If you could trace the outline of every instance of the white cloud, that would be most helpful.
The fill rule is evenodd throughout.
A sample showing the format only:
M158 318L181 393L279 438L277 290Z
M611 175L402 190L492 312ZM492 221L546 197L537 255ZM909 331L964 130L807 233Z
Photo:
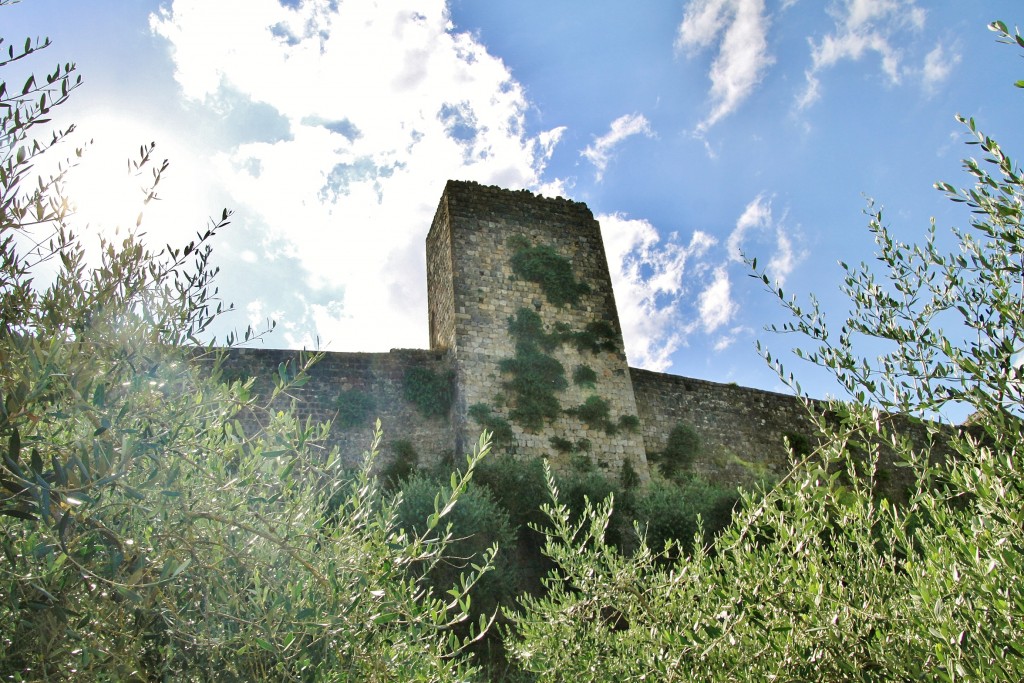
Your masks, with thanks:
M710 333L731 321L737 310L737 306L731 297L731 286L729 276L725 266L719 266L714 273L714 281L699 295L698 302L700 320L705 332Z
M767 254L765 272L780 286L807 254L794 248L794 235L784 228L785 216L780 219L774 217L770 199L760 193L747 204L725 242L721 246L714 236L699 230L694 232L688 244L681 245L674 233L666 240L659 239L659 231L647 221L612 214L599 216L628 357L631 365L659 371L668 370L672 365L672 355L698 332L714 337L708 341L715 351L724 351L750 330L742 325L726 328L739 315L740 307L733 297L730 275L733 264L741 260L740 252L745 246L758 254Z
M702 258L715 243L714 238L700 230L694 233L688 245L677 244L674 236L663 242L654 226L644 220L630 219L618 214L599 216L627 354L631 365L658 371L666 371L672 364L671 357L695 326L683 319L682 308L687 290L684 283L688 260Z
M771 224L772 220L771 204L761 193L747 205L737 222L736 226L727 239L727 250L729 259L738 262L743 260L742 243L747 233L753 229L761 229Z
M726 333L721 335L714 343L712 348L716 352L724 351L733 345L741 334L750 334L750 329L743 326L737 326L732 328Z
M690 0L677 34L676 49L690 51L705 48L715 42L719 42L718 53L710 69L712 111L697 127L697 133L703 133L724 117L736 110L762 79L766 70L775 60L768 52L766 35L770 23L763 0Z
M796 252L789 236L779 227L776 232L776 239L777 249L775 253L770 259L767 266L767 274L777 287L783 287L788 276L794 269L807 255L804 251Z
M922 72L922 80L925 91L934 92L937 87L948 78L953 69L961 60L961 55L955 50L948 54L941 44L937 44L925 57Z
M683 21L679 27L676 42L676 50L708 47L717 38L728 15L732 4L731 0L692 0L687 7Z
M730 272L745 247L766 259L765 272L780 286L807 254L793 247L796 235L784 228L785 218L774 217L770 199L760 193L747 204L725 242L721 246L714 236L699 230L694 232L688 244L682 246L674 232L667 240L660 239L658 230L647 221L612 214L599 216L628 357L632 365L664 372L672 366L672 355L698 332L714 338L707 340L715 351L724 351L750 330L742 325L729 326L739 315L740 307L733 297Z
M596 139L593 145L587 146L580 154L590 161L597 169L596 176L597 181L601 181L604 172L607 167L613 149L630 137L641 134L650 137L654 136L647 119L642 114L628 114L615 119L612 123L608 133Z
M387 3L311 0L287 8L275 0L175 0L151 18L152 31L168 41L182 93L198 105L217 112L257 103L287 121L288 135L256 134L208 158L208 164L238 210L236 222L267 226L263 244L245 244L267 262L283 254L302 267L302 282L260 283L298 302L286 309L306 311L292 329L315 327L315 334L332 350L381 350L396 346L425 347L427 338L423 242L446 179L455 178L558 194L562 184L557 179L540 188L540 176L564 129L559 127L530 137L524 132L528 100L506 66L471 35L453 30L444 0L397 0Z
M900 50L894 46L894 36L908 29L920 31L923 27L926 15L924 10L916 6L915 0L841 0L829 9L836 21L836 30L817 42L811 40L812 66L806 71L806 86L797 99L798 108L807 108L821 97L820 73L844 60L858 61L867 54L876 54L880 60L881 68L890 84L899 84L902 76L902 56Z
M93 257L92 246L102 238L120 243L126 232L145 233L147 244L156 249L168 244L179 248L194 238L196 231L206 225L212 200L207 188L213 180L205 160L160 122L142 121L115 110L97 107L75 116L77 131L70 136L66 145L85 149L80 159L76 157L65 178L67 195L72 198L77 225L89 227L81 233L89 248L86 255ZM194 202L160 201L144 202L145 194L152 187L153 173L167 158L172 162L162 174L156 190L158 198L187 196L194 198ZM49 158L43 157L35 170L44 176L55 173L61 158L59 154ZM140 161L141 144L157 139L158 144L151 149L148 163L137 169L125 163ZM142 224L135 227L141 213Z
M781 287L785 280L793 270L806 256L805 252L795 250L791 237L784 227L785 215L780 219L776 219L773 215L771 203L762 193L748 203L727 240L727 254L730 261L739 262L743 260L744 244L753 233L773 230L775 238L774 252L769 258L766 268L767 274ZM752 249L746 256L757 256L762 247L760 245L756 249Z

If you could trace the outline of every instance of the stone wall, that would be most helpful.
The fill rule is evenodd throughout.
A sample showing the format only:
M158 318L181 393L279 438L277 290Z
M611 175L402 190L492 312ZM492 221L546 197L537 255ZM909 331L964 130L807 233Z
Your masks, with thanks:
M692 428L702 443L693 462L693 471L707 479L728 486L751 486L760 481L774 481L791 471L792 457L784 445L787 438L798 451L818 447L817 430L801 401L794 396L630 368L648 457L657 460L657 455L665 449L668 436L676 425L682 424ZM874 478L875 491L894 502L906 502L909 491L915 486L914 471L898 463L892 450L886 443L878 443L879 456ZM938 464L953 456L947 441L933 441L926 424L902 415L883 415L879 417L885 429L911 441L916 452L931 453L933 463ZM827 405L816 401L812 407L817 412L827 412Z
M338 447L348 464L357 465L370 445L375 418L380 418L384 437L381 450L381 462L385 463L392 457L392 445L399 440L410 440L419 456L421 464L427 465L452 456L454 440L449 417L426 417L406 399L404 387L406 375L413 369L425 369L443 377L451 371L451 360L445 353L422 350L394 350L389 353L325 353L311 370L308 382L277 398L272 406L276 409L286 408L294 399L299 418L334 422L326 448ZM254 393L262 399L270 398L281 364L292 374L304 355L296 351L246 348L229 350L224 365L224 376L229 379L255 378ZM374 405L357 425L347 427L339 423L339 400L345 396L357 397L359 393L372 397ZM247 416L246 429L258 428L254 416Z
M749 484L763 476L778 477L788 471L788 455L783 446L783 434L811 435L811 427L798 400L792 396L632 368L628 369L640 424L636 434L642 441L645 455L664 451L668 437L675 425L684 424L695 430L703 445L693 464L696 473L725 485ZM453 455L461 455L476 442L480 426L468 425L470 442L457 449L451 418L425 417L405 398L404 379L411 370L422 367L440 376L453 370L452 355L443 351L402 349L384 353L324 353L311 370L308 382L277 398L272 408L283 409L294 400L300 420L334 421L327 447L338 447L352 466L358 463L370 443L374 419L380 417L384 434L382 463L391 458L391 445L398 440L409 440L421 457L421 464L428 465ZM247 348L229 350L223 367L226 379L255 378L254 393L262 399L269 398L282 363L291 374L305 355L298 351ZM373 396L375 406L364 422L348 429L337 423L340 397L354 391ZM517 452L521 457L551 457L556 463L565 457L545 441L522 441ZM579 430L559 432L571 436L596 436L575 418L569 419ZM565 403L585 393L577 389L561 393ZM259 427L251 415L244 423L249 431ZM610 442L619 437L596 433Z
M681 425L693 431L701 444L690 465L695 473L727 487L782 477L791 467L783 437L809 448L814 430L799 400L787 395L628 368L599 225L585 204L450 180L441 199L426 241L431 350L394 350L389 353L327 353L312 370L309 382L277 400L277 408L295 399L299 417L334 421L328 446L340 448L348 462L356 464L370 443L373 421L379 415L385 435L381 461L386 464L398 440L409 441L425 466L470 450L484 425L473 406L485 406L492 423L506 426L505 442L495 447L524 458L545 457L558 469L569 468L574 457L588 458L610 476L618 476L627 462L644 481L649 475L648 457L660 457L674 428ZM229 350L224 373L230 377L256 377L256 393L268 397L280 365L295 367L301 354L294 351L239 349ZM418 371L452 378L444 392L451 397L447 415L426 418L405 396L405 378ZM543 255L542 262L567 274L557 291L522 269L522 254ZM362 423L346 427L339 418L339 399L349 406L359 397L372 397L374 404ZM882 461L888 495L899 499L910 483L886 452ZM896 419L899 432L923 443L927 430L905 419ZM538 407L530 401L555 405L545 418L530 424L521 411ZM590 400L606 411L601 421L580 408ZM532 337L509 325L512 319L532 321ZM552 367L561 368L563 386L546 386ZM528 401L514 384L522 379L534 393ZM548 374L532 372L542 365ZM524 366L533 373L516 374Z
M694 471L709 479L728 485L751 484L760 479L780 477L790 470L790 457L784 445L784 435L795 441L801 437L810 440L813 430L802 403L794 396L630 368L646 451L649 455L664 452L671 429L681 424L693 428L702 443L693 463Z
M451 225L448 203L442 199L426 240L428 313L430 348L436 350L449 350L455 347L455 295L454 291Z
M507 449L521 455L549 457L556 468L567 466L570 455L564 444L571 444L609 473L616 476L626 461L644 479L648 470L639 431L617 428L620 419L634 425L638 417L599 225L585 204L557 198L553 199L471 183L448 181L427 239L431 343L437 348L452 349L457 381L455 417L458 443L463 447L474 441L483 424L471 417L472 406L486 406L497 418L508 422L514 436ZM540 318L545 335L560 331L569 336L593 329L603 330L601 349L581 349L573 340L543 351L563 366L567 387L553 390L561 408L573 410L596 396L607 408L609 422L601 426L565 411L532 425L516 418L517 409L526 408L509 385L512 378L502 362L522 357L522 342L510 334L510 320L525 311ZM580 292L563 302L513 268L513 257L525 248L547 248L568 261ZM575 384L572 374L582 365L593 371L593 381ZM561 440L562 448L552 445L552 439Z

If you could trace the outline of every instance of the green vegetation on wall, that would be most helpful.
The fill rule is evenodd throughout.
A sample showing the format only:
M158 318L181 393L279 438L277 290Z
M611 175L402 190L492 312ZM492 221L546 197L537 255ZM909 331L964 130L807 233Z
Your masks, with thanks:
M634 415L621 415L616 422L610 418L610 405L608 401L596 395L591 395L579 407L566 409L564 413L578 417L591 429L601 429L611 436L622 431L634 431L639 428L639 418Z
M680 422L675 425L669 434L665 450L659 453L649 453L649 460L657 463L662 474L666 477L673 480L679 480L687 475L694 460L701 452L702 446L700 437L691 425Z
M540 316L534 310L524 307L508 320L509 331L515 343L516 355L498 363L501 371L511 376L505 383L511 404L509 417L527 429L536 430L542 428L545 422L554 420L562 413L577 415L592 429L602 429L609 434L615 434L621 429L632 431L639 427L639 420L634 416L621 416L617 422L610 418L608 401L593 394L581 406L563 410L556 394L568 386L563 365L548 353L564 343L574 343L581 352L585 350L596 353L617 348L605 334L612 334L612 328L601 323L590 324L584 333L574 332L562 322L551 332L546 331ZM596 372L587 365L578 365L573 372L574 384L592 387L597 378Z
M575 442L560 436L551 436L549 442L558 452L567 454L584 453L591 451L592 444L590 440L585 438L580 439Z
M403 393L406 400L415 405L419 413L425 417L433 417L446 418L450 411L453 392L452 387L453 375L451 371L440 373L428 368L418 367L413 367L406 372L403 378Z
M508 239L509 246L515 250L511 262L514 273L523 279L538 283L549 301L556 306L568 304L575 305L578 301L580 296L589 292L591 288L585 283L577 281L570 261L548 245L533 246L525 237L513 236Z
M556 419L562 411L555 393L567 387L564 368L560 362L543 352L553 348L557 343L557 338L544 332L540 317L530 309L522 308L509 321L509 330L515 341L516 355L512 358L502 360L499 365L502 372L512 376L504 384L511 397L512 404L509 417L527 429L536 430L543 427L544 422Z
M584 387L593 388L596 382L597 376L595 371L590 367L586 365L578 365L573 372L573 383L579 386Z
M567 340L572 342L580 352L588 351L592 353L613 352L619 350L616 341L617 336L614 328L610 322L603 320L588 323L582 331L566 333Z
M584 403L576 408L566 410L565 413L577 416L589 427L593 429L604 429L607 433L610 427L614 432L614 427L609 419L609 403L604 399L595 395L591 395L584 402Z
M488 405L483 403L478 403L469 407L468 416L475 420L480 427L492 433L492 441L495 446L511 446L514 442L514 435L510 424L502 417L494 413L492 408Z
M539 314L523 306L508 320L508 328L515 344L515 355L499 362L500 371L510 377L503 384L508 393L508 418L534 432L564 413L579 416L591 429L602 429L610 435L621 429L634 430L640 425L636 416L623 416L616 422L610 418L608 401L594 394L581 406L563 410L556 394L567 387L565 367L549 354L562 344L571 344L581 353L616 352L619 348L615 327L607 320L589 322L582 330L574 330L566 322L557 322L551 331L546 330ZM517 276L539 283L550 302L559 305L576 303L579 296L589 290L585 283L578 282L572 270L571 261L547 246L534 246L524 236L513 236L508 239L508 246L515 250L511 260L513 270ZM574 385L594 388L598 374L588 365L580 364L573 371L572 378ZM568 451L575 447L571 442L561 443L556 436L553 444L559 451Z
M336 424L343 429L349 429L362 426L369 426L369 422L377 409L377 403L374 395L363 390L354 388L342 391L337 400L338 413L336 420Z

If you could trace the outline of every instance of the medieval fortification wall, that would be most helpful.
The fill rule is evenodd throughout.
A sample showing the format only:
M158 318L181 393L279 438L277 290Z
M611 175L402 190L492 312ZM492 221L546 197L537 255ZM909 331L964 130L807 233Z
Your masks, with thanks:
M295 400L300 416L334 420L330 438L354 464L368 447L374 418L380 417L385 435L383 461L414 448L423 464L468 451L484 427L495 432L497 449L521 457L546 457L558 468L566 468L574 458L587 458L612 477L628 466L644 481L650 474L649 458L665 450L670 432L680 424L696 432L702 444L692 466L697 472L724 484L742 484L787 472L789 458L782 439L811 433L801 404L791 396L628 368L599 224L584 203L450 180L442 197L426 241L430 350L394 350L389 353L326 353L306 383L279 401ZM296 351L231 349L225 366L228 376L256 378L255 392L268 395L279 366L300 360Z

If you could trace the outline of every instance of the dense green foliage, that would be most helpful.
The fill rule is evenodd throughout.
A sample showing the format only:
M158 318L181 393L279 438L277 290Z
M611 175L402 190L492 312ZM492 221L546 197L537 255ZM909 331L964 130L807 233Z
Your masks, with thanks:
M391 458L381 469L379 477L387 488L396 488L403 481L411 477L416 470L419 460L419 454L412 442L405 439L394 440L388 445L391 453Z
M707 545L730 521L733 507L739 500L738 494L699 478L692 478L679 482L667 479L655 478L642 493L631 498L633 510L632 515L640 524L648 546L659 551L671 544L665 555L666 559L675 559L680 551L689 553L696 538L699 545Z
M486 640L472 650L491 678L501 680L517 667L504 661L502 635L507 620L496 610L512 608L521 594L539 596L545 592L540 579L554 566L541 552L544 535L536 529L546 521L541 508L549 499L542 460L521 460L509 455L498 455L480 463L468 488L447 520L453 540L444 559L411 565L408 571L430 590L437 592L457 581L458 572L478 561L493 544L499 547L492 561L494 568L471 589L467 606L473 621L497 616L501 628L490 631ZM579 467L557 477L568 507L582 511L586 500L602 498L612 493L619 502L607 537L620 552L630 552L638 543L637 528L655 545L669 544L668 556L689 549L704 518L702 542L707 542L727 524L736 494L695 479L683 485L657 478L647 489L637 489L639 478L624 471L626 481L615 482L597 471L586 458L579 458ZM399 482L400 505L398 510L399 524L411 532L422 531L423 521L431 511L439 480L437 468L427 468Z
M499 368L510 377L503 383L511 398L510 418L527 429L536 430L541 428L545 421L553 420L561 414L561 407L555 392L562 390L568 386L563 365L547 353L558 343L555 337L544 332L540 317L531 309L521 308L509 322L509 329L514 339L516 352L514 357L501 360Z
M218 355L195 344L219 312L208 243L227 222L227 212L192 244L153 253L133 233L92 253L78 240L62 174L36 181L32 164L64 136L60 132L39 143L34 130L77 84L72 64L41 78L0 87L0 571L0 674L6 680L464 680L470 671L457 653L466 644L452 633L467 618L465 595L490 566L490 551L465 570L450 593L429 594L407 568L440 561L452 539L444 524L467 487L477 456L433 498L419 533L411 534L398 526L396 502L383 495L372 476L376 441L358 473L345 472L340 454L321 447L328 426L298 423L291 413L266 410L272 399L304 380L307 367L280 367L276 391L257 404L249 382L224 380ZM148 145L131 169L154 174L142 202L152 200L167 163L154 166ZM42 48L30 42L20 51L12 47L1 68ZM259 432L246 433L242 418L261 424Z
M352 389L342 390L337 400L337 413L336 422L342 429L350 429L366 425L372 420L377 408L376 398L372 393L359 389Z
M691 425L684 423L677 423L670 432L666 445L665 450L659 453L652 453L650 459L657 465L664 476L677 481L688 476L690 469L695 458L700 454L702 446L700 437Z
M763 280L794 317L783 329L809 340L800 356L831 372L850 393L850 402L805 403L817 426L813 447L770 492L745 496L732 524L708 547L695 543L691 554L665 555L643 542L632 555L620 552L605 539L612 522L612 497L574 516L553 479L545 552L556 566L546 580L547 594L526 599L512 618L515 628L508 647L519 663L542 680L605 681L671 680L1024 681L1024 484L1020 476L1024 378L1018 356L1024 351L1024 225L1024 176L993 140L978 132L974 120L962 119L984 156L964 161L975 186L961 190L942 182L936 187L971 210L970 229L953 232L957 247L944 253L932 227L921 245L899 242L875 211L869 224L878 248L876 265L843 266L851 311L836 331L813 301L806 308ZM906 504L895 506L874 493L882 447L892 452L913 480ZM894 412L924 419L929 438L914 443L895 427ZM1024 47L1024 39L997 22L991 26L1003 41ZM951 428L944 416L970 413L969 428ZM777 363L780 377L795 382Z
M561 330L564 339L573 343L580 352L588 351L592 353L609 352L614 352L619 349L615 341L617 335L613 326L607 321L602 320L591 322L584 326L584 330L574 332L567 330Z
M515 249L511 262L514 274L526 280L538 283L548 300L556 306L577 304L580 296L589 292L589 287L576 279L570 260L548 245L532 245L525 238L517 237L509 239L509 246Z
M597 374L592 368L586 365L578 365L573 371L572 378L575 385L593 388L597 379Z
M542 523L545 517L541 510L541 506L548 498L542 461L538 459L521 460L509 455L497 455L480 464L474 482L489 488L493 498L508 515L514 529L521 533L527 532L530 525Z
M403 392L405 399L414 404L420 414L426 417L433 417L446 418L451 408L453 372L439 373L427 368L414 367L408 370L403 378Z
M447 531L453 539L444 558L437 557L412 565L408 570L438 598L444 598L453 585L459 585L460 575L490 559L495 568L483 576L466 601L467 610L472 617L467 626L483 618L488 619L496 614L500 605L512 603L518 588L515 559L516 533L508 514L494 498L489 488L473 482L447 519ZM403 483L400 490L401 500L398 510L398 523L411 534L423 535L428 532L427 521L434 508L436 495L442 483L439 478L417 473Z
M610 408L608 401L596 395L590 395L580 406L571 409L567 409L567 413L577 416L581 420L591 429L603 429L605 430L614 429L609 418Z
M508 421L499 415L494 413L492 408L486 404L478 403L469 407L468 414L481 428L492 434L493 443L497 446L509 447L514 443L514 434Z

